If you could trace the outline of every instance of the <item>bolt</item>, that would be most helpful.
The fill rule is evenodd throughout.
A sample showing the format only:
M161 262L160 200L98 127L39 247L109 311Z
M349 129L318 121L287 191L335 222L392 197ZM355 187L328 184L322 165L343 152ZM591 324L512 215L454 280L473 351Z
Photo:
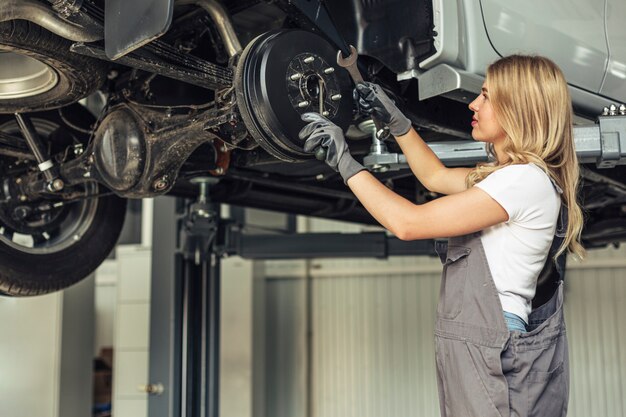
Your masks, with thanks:
M63 189L64 187L64 183L62 179L58 179L58 178L49 183L48 186L51 191L59 191Z
M325 71L322 71L326 74L330 74L334 72L335 70L335 68L333 67L329 67L323 70Z
M296 81L300 79L302 76L303 75L299 73L295 73L291 75L290 78L292 81Z
M305 100L306 101L302 101L298 103L298 106L299 108L303 108L309 106L310 102Z
M19 200L23 202L26 201L28 200L26 199L28 199L26 195L20 195L19 198Z
M342 95L340 94L334 94L336 95L332 95L331 98L332 101L339 101L342 97Z
M224 169L221 167L217 167L215 170L216 174L221 175L224 173Z
M323 111L322 114L324 116L329 116L330 113L327 111Z
M85 172L83 175L84 178L90 178L91 174L90 176L90 172Z
M117 70L112 70L107 74L107 78L110 80L111 80L115 79L118 75L119 74Z
M168 183L166 179L164 178L160 178L162 179L157 179L153 184L154 189L158 191L162 191L163 190L167 187Z
M308 64L311 63L316 59L313 56L309 56L303 60L305 64L306 63Z
M18 185L22 183L22 179L21 178L17 178L15 181Z
M228 152L228 147L224 144L220 147L220 151L223 152Z

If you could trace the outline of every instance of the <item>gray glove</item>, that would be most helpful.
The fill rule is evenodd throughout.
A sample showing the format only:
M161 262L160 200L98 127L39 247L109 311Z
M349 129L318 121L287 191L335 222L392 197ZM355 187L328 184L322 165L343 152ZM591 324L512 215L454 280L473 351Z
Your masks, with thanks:
M374 83L366 82L361 82L356 85L354 97L357 102L360 111L376 118L377 118L388 126L390 133L394 136L401 136L407 133L412 126L410 121L397 107L380 86Z
M318 113L308 112L301 115L302 121L309 122L299 133L299 138L305 140L304 149L305 152L314 152L320 146L326 150L325 162L334 170L338 172L346 183L353 176L365 168L352 157L350 153L344 137L342 129Z

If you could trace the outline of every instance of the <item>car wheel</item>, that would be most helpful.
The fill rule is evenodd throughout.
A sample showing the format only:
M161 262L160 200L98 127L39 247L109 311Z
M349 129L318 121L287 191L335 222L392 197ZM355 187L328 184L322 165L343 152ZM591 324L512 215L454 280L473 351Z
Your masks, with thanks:
M337 49L322 37L310 32L299 30L278 30L265 33L252 40L242 52L237 65L234 81L238 106L242 119L255 141L272 156L284 161L293 162L311 159L314 155L303 150L304 141L297 136L304 123L300 116L306 112L318 112L346 130L351 121L353 108L351 84L347 71L337 66L336 59Z
M113 195L108 195L98 198L77 199L72 202L57 200L20 201L7 192L18 177L36 166L36 161L0 155L0 294L16 296L26 296L44 294L65 288L79 281L91 273L111 252L121 231L126 210L126 200ZM41 139L53 148L72 134L71 128L65 126L57 111L31 114L31 119ZM16 137L21 135L16 121L6 116L0 119L0 131ZM98 191L96 183L90 183L83 189L91 194Z
M52 33L33 23L22 20L16 20L0 23L0 113L29 112L62 107L72 103L88 95L101 86L105 78L105 69L100 61L70 52L71 42Z

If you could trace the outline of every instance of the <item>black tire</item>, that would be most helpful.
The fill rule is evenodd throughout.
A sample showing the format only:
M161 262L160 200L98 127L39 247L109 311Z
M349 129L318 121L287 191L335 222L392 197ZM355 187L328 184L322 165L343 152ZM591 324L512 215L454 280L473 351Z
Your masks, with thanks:
M95 270L110 253L116 243L122 228L126 211L126 200L113 195L68 204L58 209L57 214L52 221L22 225L10 218L10 200L0 204L0 294L15 296L30 296L44 294L63 289L81 280ZM64 124L68 119L61 116L57 110L31 114L31 119L41 138L51 143L56 152L67 144L62 139L70 136L85 143L87 135L84 131L94 119L80 105L76 104L64 109L68 114L81 115L80 126ZM45 232L50 240L31 247L19 243L14 237L18 234L28 234L39 235ZM19 135L15 122L10 116L2 116L0 120L0 130L15 136ZM0 159L0 183L5 184L6 179L4 167L15 160L3 155Z
M75 102L99 88L102 84L106 77L106 68L101 61L70 52L71 41L60 37L31 22L19 20L0 23L0 51L15 53L31 57L51 67L58 74L58 81L54 87L48 91L33 96L0 100L0 113L29 112L62 107Z
M45 294L63 289L80 281L96 269L110 253L117 241L123 225L126 209L126 200L113 195L97 199L97 208L95 214L82 238L64 250L47 255L41 254L32 254L20 251L0 241L0 292L5 295L18 296L31 296Z

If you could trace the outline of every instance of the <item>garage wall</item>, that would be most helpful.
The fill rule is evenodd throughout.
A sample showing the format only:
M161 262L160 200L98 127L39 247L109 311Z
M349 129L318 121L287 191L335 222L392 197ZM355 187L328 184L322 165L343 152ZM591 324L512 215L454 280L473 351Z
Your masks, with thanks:
M591 253L589 262L569 271L565 307L570 346L571 374L570 415L575 417L592 416L626 416L626 315L626 247L621 250L606 250Z
M264 416L348 416L438 416L434 363L433 330L441 267L437 259L422 257L403 257L386 260L345 259L292 262L275 261L266 263L265 318L265 383L262 388L266 395ZM626 306L620 301L626 299L626 250L609 249L591 252L587 264L570 263L566 296L566 316L570 341L572 369L570 416L579 417L594 415L626 415L626 382L626 350L619 348L626 345ZM358 231L359 226L323 221L308 222L305 227L312 231Z

